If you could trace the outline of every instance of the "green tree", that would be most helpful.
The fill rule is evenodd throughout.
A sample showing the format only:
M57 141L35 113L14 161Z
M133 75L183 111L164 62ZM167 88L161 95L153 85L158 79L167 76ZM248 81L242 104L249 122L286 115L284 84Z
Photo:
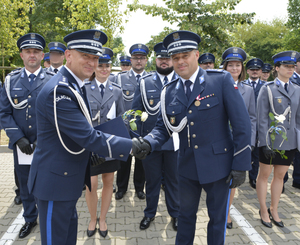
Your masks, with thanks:
M251 25L241 25L237 26L235 33L236 39L241 40L242 48L246 51L248 55L248 59L254 58L254 57L262 59L264 62L268 63L273 64L272 56L277 53L285 50L284 43L284 38L288 31L283 20L279 19L275 19L270 22L261 21L257 21Z
M285 48L287 50L293 50L300 51L300 0L289 0L288 9L287 7L288 13L288 20L286 24L286 25L289 30L289 31L285 37L284 36Z
M235 6L242 0L217 0L210 3L205 3L208 1L200 0L163 0L166 6L167 7L160 7L155 4L151 5L139 4L137 0L133 4L129 4L128 7L130 11L135 11L139 9L143 10L146 14L154 16L160 16L165 21L167 21L171 24L176 24L179 29L192 31L200 35L202 40L201 45L202 52L209 52L214 53L216 57L221 55L225 47L228 47L235 43L234 37L232 34L236 24L252 23L252 19L255 13L250 13L240 14L231 12L235 9ZM156 38L160 40L160 35Z

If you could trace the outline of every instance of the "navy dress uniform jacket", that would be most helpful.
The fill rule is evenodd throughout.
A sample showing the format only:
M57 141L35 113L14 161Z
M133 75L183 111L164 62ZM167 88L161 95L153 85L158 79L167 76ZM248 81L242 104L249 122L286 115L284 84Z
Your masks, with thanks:
M267 83L261 89L258 98L257 116L258 128L258 135L259 139L258 144L259 147L266 146L267 144L271 145L270 136L268 142L266 140L266 136L267 132L270 127L271 120L269 117L269 112L275 113L271 109L268 95L268 91L267 87L270 88L273 95L273 99L274 109L277 114L283 114L286 109L290 104L291 108L291 114L287 114L286 119L283 123L279 123L278 125L282 125L286 130L287 141L284 141L281 147L280 146L282 139L281 135L276 136L275 141L273 145L274 149L283 150L291 150L297 148L297 142L296 129L300 130L300 87L297 85L289 82L288 89L288 94L280 82L275 80L275 81Z
M291 78L292 81L300 86L300 79L299 75L298 75L294 72L293 76Z
M81 110L76 98L69 87L75 89L80 93L79 87L73 76L63 67L56 76L51 79L41 91L37 99L37 118L38 138L37 145L33 159L28 182L29 191L33 193L39 200L64 201L77 200L81 195L84 182L90 187L90 179L89 164L90 152L94 152L100 155L107 156L125 161L128 157L132 144L131 140L107 134L100 131L96 131L88 122ZM83 148L86 148L83 153L76 155L69 153L62 145L58 137L55 125L54 114L54 96L53 91L57 84L57 94L55 100L57 104L57 121L62 138L66 146L73 151L79 151Z
M257 104L257 100L259 92L261 88L266 82L259 79L258 84L257 82L255 89L254 87L255 101ZM249 79L248 79L243 82L251 86L252 88L252 85Z
M145 83L145 88L147 100L150 106L153 107L157 105L160 101L160 97L163 86L159 76L156 72L152 74L148 74L140 79L144 79ZM152 115L148 114L147 120L143 122L138 117L136 121L137 127L137 133L143 137L150 133L154 127L156 123L159 113L155 114L157 115ZM132 110L137 110L146 111L142 101L140 83L139 83L136 90L132 106ZM174 150L172 137L162 146L161 150ZM174 72L172 80L178 77ZM158 111L161 108L159 107Z
M245 171L251 169L251 126L249 116L242 97L234 83L234 82L229 72L215 70L205 71L200 68L189 101L187 99L181 79L172 80L166 87L166 95L165 99L166 111L167 116L170 122L173 122L173 126L177 126L182 119L187 116L190 134L190 147L188 143L188 134L187 125L179 134L180 142L178 164L178 174L192 180L197 180L201 184L212 183L228 176L231 170ZM162 144L166 142L170 137L163 121L161 112L155 127L145 138L150 142L153 151L158 150ZM199 94L202 99L199 107L194 104L195 99ZM229 126L229 120L232 128L232 133Z

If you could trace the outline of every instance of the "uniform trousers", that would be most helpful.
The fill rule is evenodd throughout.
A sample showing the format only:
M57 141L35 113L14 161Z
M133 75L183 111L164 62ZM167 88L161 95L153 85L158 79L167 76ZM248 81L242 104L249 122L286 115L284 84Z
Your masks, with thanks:
M127 191L130 175L132 156L129 156L126 162L121 161L121 168L118 170L116 184L117 182L118 191L122 192L126 192ZM136 192L142 191L144 190L145 178L144 170L143 166L142 161L136 158L135 157L134 175L133 180Z
M164 173L165 195L166 204L168 212L171 217L177 218L179 210L178 180L177 162L177 158L178 152L170 151L154 151L142 161L144 167L146 182L146 203L147 205L144 211L144 216L151 218L155 216L157 209L161 187L161 182L163 173Z
M78 219L77 215L76 206L77 200L67 201L47 201L36 198L39 211L39 221L41 237L41 245L72 245L76 244L77 240L77 233Z
M211 183L205 184L201 184L196 180L192 180L179 175L179 191L180 205L178 221L178 229L176 239L176 245L193 245L195 233L197 213L202 189L205 190L207 195L206 202L209 218L207 233L207 245L223 245L225 241L225 233L226 231L225 226L227 219L229 184L225 184L227 177Z
M293 183L300 185L300 154L298 151L295 153L294 162L293 160L294 165L293 178Z
M27 185L29 173L30 171L30 165L22 165L18 164L18 160L17 151L15 147L14 148L13 152L14 158L14 165L17 176L19 182L20 196L21 198L24 211L23 216L25 220L25 222L33 222L37 220L38 212L35 199L33 195L29 193Z

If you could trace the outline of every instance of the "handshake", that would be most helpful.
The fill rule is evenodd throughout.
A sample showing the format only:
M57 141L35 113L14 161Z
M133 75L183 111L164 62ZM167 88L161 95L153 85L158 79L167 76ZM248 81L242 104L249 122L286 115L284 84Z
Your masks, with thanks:
M132 150L131 154L137 158L141 160L145 159L147 155L151 152L151 146L148 140L146 140L141 137L137 138L133 138L132 141Z

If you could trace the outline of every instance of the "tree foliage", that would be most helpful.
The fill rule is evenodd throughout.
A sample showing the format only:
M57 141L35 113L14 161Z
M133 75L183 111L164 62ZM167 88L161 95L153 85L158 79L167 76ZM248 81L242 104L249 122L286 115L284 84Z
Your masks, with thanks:
M262 59L264 62L268 63L273 64L272 56L277 53L285 50L284 38L288 31L285 25L283 20L279 19L275 19L271 22L257 21L251 25L241 25L236 28L235 34L237 39L241 40L242 45L241 47L246 51L248 55L248 59L254 58L254 57Z
M242 24L246 23L251 24L254 13L241 14L232 12L235 8L235 6L242 0L217 0L210 3L203 0L163 0L166 6L167 7L161 7L155 4L151 5L139 4L137 0L133 4L129 4L128 7L131 11L135 11L139 9L143 10L146 14L154 16L160 16L165 21L167 21L171 24L176 24L179 29L192 31L200 35L202 40L201 43L202 51L214 53L216 56L220 56L224 50L224 47L232 46L235 41L232 33L234 30L236 24ZM156 38L159 40L163 33Z

